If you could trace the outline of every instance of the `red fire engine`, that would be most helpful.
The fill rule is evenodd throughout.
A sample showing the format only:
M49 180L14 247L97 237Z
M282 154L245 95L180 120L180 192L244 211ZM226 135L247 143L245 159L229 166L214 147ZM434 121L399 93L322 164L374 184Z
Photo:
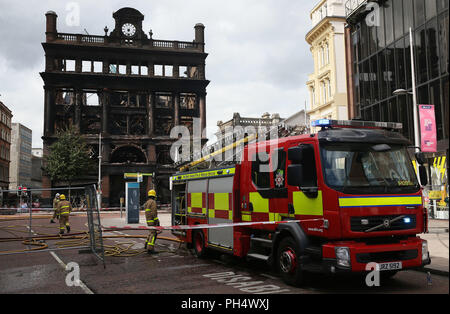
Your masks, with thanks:
M207 250L217 250L237 256L264 260L279 270L284 280L290 284L298 284L302 282L304 272L365 272L367 263L376 262L382 275L391 276L400 270L419 267L431 263L426 242L416 235L427 231L427 214L423 206L421 186L416 175L418 170L421 184L426 185L426 175L421 154L416 153L416 160L412 160L408 152L410 142L394 129L401 129L401 123L326 120L313 121L313 126L322 128L315 134L307 134L249 143L242 148L240 161L231 166L180 172L171 177L173 225L184 225L235 223L230 227L178 230L173 231L178 237L191 244L197 256L203 256ZM199 163L194 161L183 170Z

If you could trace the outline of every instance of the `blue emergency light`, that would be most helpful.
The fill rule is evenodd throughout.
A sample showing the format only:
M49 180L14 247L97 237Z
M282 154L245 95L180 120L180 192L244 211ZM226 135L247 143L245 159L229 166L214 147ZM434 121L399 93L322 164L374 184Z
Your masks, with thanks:
M355 120L341 120L321 119L311 121L311 127L323 127L321 128L333 127L368 128L391 129L395 129L399 130L402 129L402 123L390 122L367 121Z
M330 120L328 119L318 119L320 120L316 120L312 121L312 126L315 127L324 127L332 125L330 124Z

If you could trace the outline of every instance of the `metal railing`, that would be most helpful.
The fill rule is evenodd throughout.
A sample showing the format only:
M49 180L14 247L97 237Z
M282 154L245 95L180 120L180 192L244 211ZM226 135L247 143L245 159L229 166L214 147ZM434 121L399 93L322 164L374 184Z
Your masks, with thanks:
M361 7L363 5L367 3L367 0L347 0L345 4L345 14L347 18L355 11Z
M140 40L132 39L128 39L123 42L124 43L130 46L135 46L149 48L154 48L188 50L198 50L202 51L204 44L192 41L193 42L175 41L161 40L149 39L145 38ZM56 42L79 43L85 43L100 44L104 45L122 43L121 41L119 42L107 36L89 35L81 34L59 33L56 36Z

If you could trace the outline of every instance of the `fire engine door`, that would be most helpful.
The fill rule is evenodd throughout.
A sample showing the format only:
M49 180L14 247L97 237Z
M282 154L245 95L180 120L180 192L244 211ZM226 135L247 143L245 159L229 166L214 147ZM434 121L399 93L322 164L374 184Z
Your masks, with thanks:
M212 224L227 223L233 223L233 199L232 195L233 177L225 177L223 178L214 178L209 180L208 193L208 223ZM219 228L212 228L208 229L208 243L229 249L233 249L233 227L223 227Z

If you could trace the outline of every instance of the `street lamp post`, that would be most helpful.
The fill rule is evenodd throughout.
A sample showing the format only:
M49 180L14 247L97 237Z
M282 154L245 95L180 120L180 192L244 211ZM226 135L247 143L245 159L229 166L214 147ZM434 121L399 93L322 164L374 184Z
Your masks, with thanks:
M409 92L404 89L398 89L393 92L393 95L399 95L412 94L413 98L413 108L414 130L414 136L415 150L416 152L420 151L420 128L418 116L417 103L416 86L414 58L414 50L412 33L412 29L410 26L409 31L410 46L411 64L412 90L412 92Z

